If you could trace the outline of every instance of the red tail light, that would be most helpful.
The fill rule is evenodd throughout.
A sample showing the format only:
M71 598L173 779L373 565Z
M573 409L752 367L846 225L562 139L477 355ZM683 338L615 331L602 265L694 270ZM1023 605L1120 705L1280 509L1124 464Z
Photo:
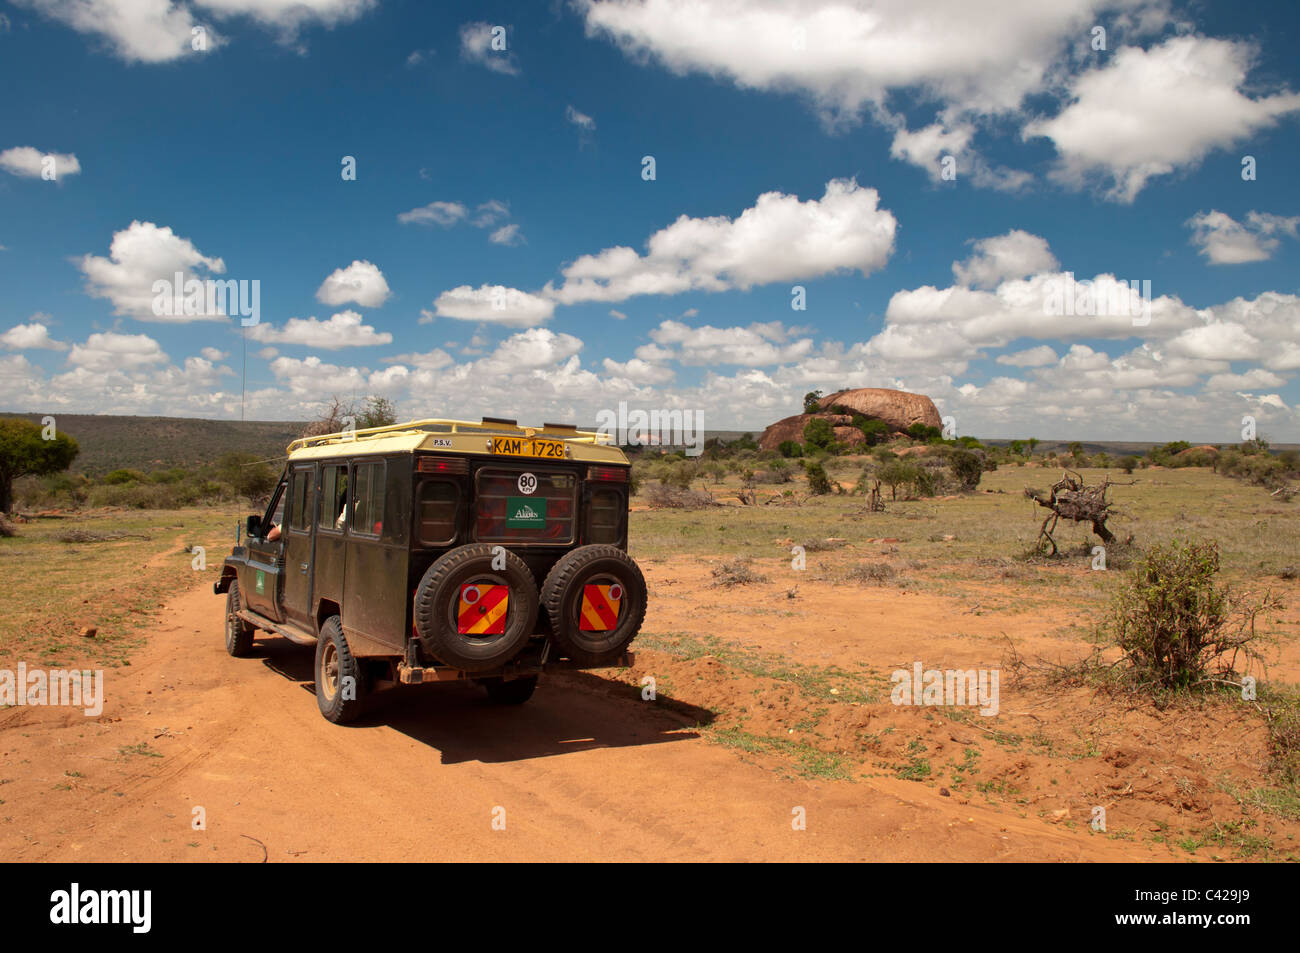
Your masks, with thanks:
M587 480L594 481L627 482L628 478L627 470L622 468L608 467L596 467L589 467L587 473Z
M452 473L463 474L468 472L468 461L462 458L442 458L434 456L422 456L418 459L417 472L422 473Z

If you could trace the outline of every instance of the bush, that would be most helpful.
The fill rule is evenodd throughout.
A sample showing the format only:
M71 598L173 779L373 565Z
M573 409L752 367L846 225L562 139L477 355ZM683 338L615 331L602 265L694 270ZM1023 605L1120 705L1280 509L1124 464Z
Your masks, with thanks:
M919 475L919 470L915 465L899 459L895 459L882 466L874 475L890 488L891 494L891 499L897 499L897 491L900 486L907 486L914 485Z
M805 473L807 477L810 490L814 495L824 495L830 493L832 489L832 485L824 467L819 462L805 462Z
M979 485L985 466L979 455L969 450L960 450L949 454L949 465L954 475L964 490L972 490Z
M865 438L867 446L874 446L887 440L890 432L887 424L884 421L862 417L860 424L856 417L854 423L862 432Z
M794 440L786 440L779 444L778 450L782 457L787 458L799 458L803 456L803 446Z
M146 475L140 471L132 469L118 469L105 474L101 481L104 485L113 486L124 485L132 483L143 483L148 481Z
M646 487L643 494L651 508L666 508L689 509L708 507L714 505L712 497L707 492L655 483Z
M818 417L811 420L806 424L803 432L804 442L809 448L815 448L829 450L834 442L834 432L831 424L826 419Z
M847 571L846 576L850 581L880 584L892 580L898 573L893 566L887 563L876 562L878 563L860 563L852 567Z
M1142 686L1165 689L1186 688L1224 677L1234 679L1237 674L1233 667L1239 656L1248 662L1260 659L1259 643L1265 641L1254 630L1256 614L1273 605L1272 600L1255 601L1216 584L1220 563L1217 543L1177 541L1155 545L1143 554L1112 604L1107 629L1112 642L1121 649L1132 673Z
M713 567L712 574L714 579L713 586L725 587L729 588L738 585L746 585L756 583L767 582L768 578L752 569L750 558L736 557Z
M668 486L684 489L688 489L699 474L699 464L688 460L678 460L660 465L659 476L660 482Z

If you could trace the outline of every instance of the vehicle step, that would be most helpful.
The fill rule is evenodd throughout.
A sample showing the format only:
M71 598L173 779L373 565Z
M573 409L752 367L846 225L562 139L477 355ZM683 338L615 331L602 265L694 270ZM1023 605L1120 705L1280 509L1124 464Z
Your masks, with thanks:
M237 613L240 618L259 629L265 630L281 636L297 644L304 645L313 645L318 641L314 635L299 627L285 624L276 623L257 613L247 609L242 609Z

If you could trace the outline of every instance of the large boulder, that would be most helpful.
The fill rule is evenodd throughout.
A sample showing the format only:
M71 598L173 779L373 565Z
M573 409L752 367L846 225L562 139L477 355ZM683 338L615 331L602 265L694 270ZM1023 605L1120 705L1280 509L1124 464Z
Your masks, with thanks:
M839 428L851 428L852 418L846 415L822 413L818 414L800 414L785 418L769 426L758 440L761 450L777 450L782 442L790 440L800 444L804 444L804 430L810 420L819 418L827 420L837 432L836 437L840 439ZM861 433L857 432L860 438Z
M931 399L923 395L883 388L858 388L839 392L819 399L819 406L824 410L834 406L843 406L872 419L882 420L895 432L904 432L915 423L942 429L943 424L937 409Z

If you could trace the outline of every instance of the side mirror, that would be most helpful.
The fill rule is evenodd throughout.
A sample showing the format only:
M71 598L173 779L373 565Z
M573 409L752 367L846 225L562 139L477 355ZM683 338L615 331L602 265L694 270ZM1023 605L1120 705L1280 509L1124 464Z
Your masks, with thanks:
M261 525L260 515L251 515L247 517L246 529L246 533L249 538L259 538L263 535Z

